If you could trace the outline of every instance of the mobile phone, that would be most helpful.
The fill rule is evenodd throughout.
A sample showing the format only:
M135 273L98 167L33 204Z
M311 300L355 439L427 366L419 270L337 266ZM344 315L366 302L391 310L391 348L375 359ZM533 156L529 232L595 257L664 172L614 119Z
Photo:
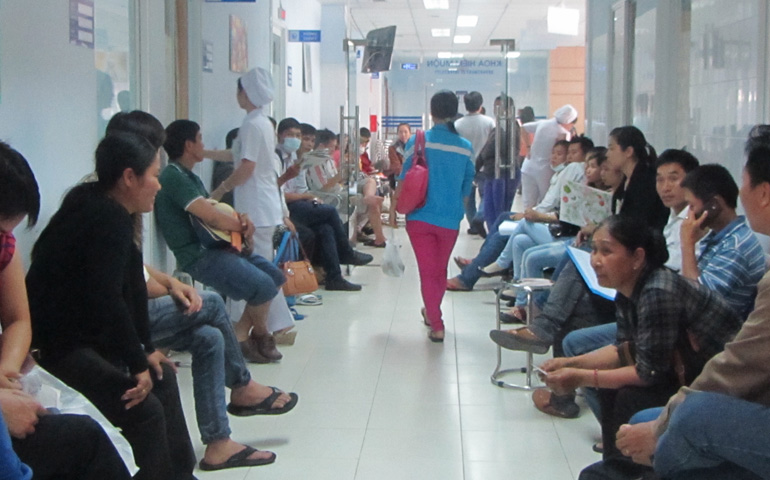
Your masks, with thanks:
M707 222L712 220L717 217L718 217L721 212L721 207L719 203L716 199L712 197L711 199L704 203L702 211L696 215L696 219L700 218L704 212L708 212Z

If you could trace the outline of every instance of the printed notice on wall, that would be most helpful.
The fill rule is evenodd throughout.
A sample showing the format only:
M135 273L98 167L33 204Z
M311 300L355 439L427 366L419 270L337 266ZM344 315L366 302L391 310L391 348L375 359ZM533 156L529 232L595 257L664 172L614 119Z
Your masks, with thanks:
M93 0L70 0L69 18L70 24L70 43L74 45L83 46L92 49L94 48L94 4Z

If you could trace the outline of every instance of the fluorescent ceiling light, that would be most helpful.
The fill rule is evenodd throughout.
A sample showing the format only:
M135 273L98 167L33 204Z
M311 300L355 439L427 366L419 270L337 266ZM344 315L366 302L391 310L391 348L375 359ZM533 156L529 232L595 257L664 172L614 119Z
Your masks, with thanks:
M521 54L522 53L518 51L514 51L512 52L508 52L506 55L507 58L519 58Z
M450 29L448 28L431 28L431 33L433 37L449 37L450 35Z
M444 59L453 58L463 58L465 54L461 53L443 52L438 52L437 57L440 58Z
M423 0L424 6L427 9L449 9L449 0Z
M457 20L457 27L476 27L478 20L478 15L458 15Z
M471 35L455 35L454 38L454 43L459 44L466 44L470 43L471 39Z
M547 29L549 33L567 35L577 36L579 32L579 17L580 13L578 9L574 9L562 7L549 7L547 17Z

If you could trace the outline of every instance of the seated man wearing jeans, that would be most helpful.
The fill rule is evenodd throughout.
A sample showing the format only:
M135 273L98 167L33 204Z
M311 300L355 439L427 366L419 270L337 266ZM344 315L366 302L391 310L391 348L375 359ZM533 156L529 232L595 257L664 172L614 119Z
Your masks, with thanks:
M272 358L281 357L267 329L267 315L271 303L279 294L279 288L285 281L282 272L268 260L256 254L240 254L228 249L208 249L203 247L190 221L190 215L194 215L209 225L220 230L241 232L246 239L252 238L255 227L245 214L240 214L238 219L220 212L207 201L209 196L201 180L191 169L203 159L203 143L199 125L189 120L176 120L165 129L167 137L164 147L170 158L169 164L160 175L161 191L156 195L155 212L159 228L176 258L178 268L190 274L193 279L211 287L228 297L238 300L246 300L247 305L241 318L235 326L236 335L246 360L258 363L268 363Z
M203 444L207 446L200 466L204 471L235 467L264 465L275 461L275 454L240 444L232 440L227 413L240 416L283 414L291 410L297 404L297 395L284 393L275 388L255 383L245 363L222 298L214 292L199 292L168 275L146 266L145 271L149 301L148 309L151 339L158 347L190 352L192 356L193 389L196 417ZM225 402L225 387L231 389L231 404Z

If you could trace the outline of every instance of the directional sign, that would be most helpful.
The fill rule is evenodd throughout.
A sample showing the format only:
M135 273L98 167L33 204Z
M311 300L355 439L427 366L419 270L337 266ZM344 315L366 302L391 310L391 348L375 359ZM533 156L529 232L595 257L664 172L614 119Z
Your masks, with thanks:
M289 30L289 35L288 42L302 42L306 43L315 42L321 42L321 30Z

